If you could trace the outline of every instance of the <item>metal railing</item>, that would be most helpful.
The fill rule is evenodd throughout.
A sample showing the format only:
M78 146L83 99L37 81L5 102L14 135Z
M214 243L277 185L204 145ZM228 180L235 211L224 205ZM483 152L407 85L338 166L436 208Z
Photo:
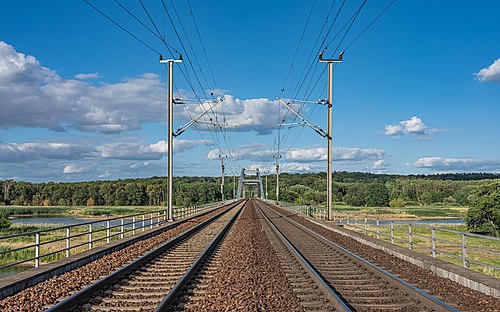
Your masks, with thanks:
M428 254L436 258L459 264L466 268L473 266L479 266L483 272L491 275L500 274L500 238L472 233L457 231L415 221L403 221L336 210L333 214L333 221L357 232L403 246L416 251ZM317 219L326 219L326 208L306 205L297 205L285 202L280 202L280 206L288 210Z
M107 244L114 240L123 239L127 236L135 235L163 224L168 223L166 209L153 211L80 223L36 231L4 236L0 236L0 270L19 265L33 263L36 269L44 262L49 262L91 249L98 245ZM196 205L185 207L173 208L173 216L176 220L190 217L206 210L220 206L223 202L216 202L203 205Z

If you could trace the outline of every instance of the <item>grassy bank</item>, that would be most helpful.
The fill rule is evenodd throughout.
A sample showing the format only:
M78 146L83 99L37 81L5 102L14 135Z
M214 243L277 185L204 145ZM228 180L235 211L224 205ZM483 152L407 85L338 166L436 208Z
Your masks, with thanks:
M84 206L6 206L0 206L0 216L27 215L37 216L50 215L65 215L72 216L76 215L85 216L94 216L107 215L105 214L116 216L126 215L151 211L162 209L166 207L150 206L90 206L92 207Z
M344 205L335 205L333 210L338 210L344 212L350 212L381 217L383 218L402 219L429 219L452 218L465 218L468 208L463 206L443 205L410 206L393 208L395 207L355 207Z

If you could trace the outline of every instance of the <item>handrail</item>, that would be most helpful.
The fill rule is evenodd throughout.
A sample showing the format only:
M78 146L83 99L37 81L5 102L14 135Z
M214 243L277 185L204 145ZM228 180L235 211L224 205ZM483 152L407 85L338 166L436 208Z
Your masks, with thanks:
M35 261L35 268L41 265L41 259L60 253L65 252L65 257L69 257L77 248L81 248L87 245L89 249L94 249L94 243L105 241L105 244L110 243L112 239L118 237L122 239L127 235L136 235L141 229L143 233L149 227L159 226L168 222L166 218L166 209L152 211L102 219L89 221L71 225L59 226L53 228L14 234L4 236L0 236L0 244L9 244L11 239L17 239L21 237L35 237L35 241L25 246L0 251L0 260L4 260L9 254L17 253L27 251L24 259L17 261L4 261L0 266L0 270L13 266L29 262ZM209 203L209 204L174 208L174 218L179 219L185 219L208 209L220 206L222 202ZM42 247L52 244L64 242L66 240L66 246L42 254ZM53 239L45 241L40 240L42 236L51 233L57 233L57 236ZM111 225L111 222L120 220L120 223ZM223 203L229 203L235 200L228 200ZM65 231L65 233L59 233L57 232ZM75 229L79 229L78 233ZM88 239L84 239L87 235Z
M434 258L438 253L462 260L462 266L469 269L470 263L500 271L500 268L490 263L471 258L474 252L476 254L500 256L500 250L492 246L493 250L482 248L483 245L471 243L468 238L487 240L496 242L500 241L500 237L495 237L473 233L458 231L420 223L418 221L410 222L402 220L398 220L337 210L333 211L333 221L348 228L353 229L365 235L371 235L384 240L406 246L410 249L419 248L430 252ZM326 208L307 205L298 205L285 202L279 202L279 205L283 208L296 213L306 215L318 219L323 219L326 214ZM444 238L435 236L443 233L455 234L456 240L451 240L446 235ZM415 232L416 229L420 230L424 229L431 232L430 234ZM443 250L438 247L438 244L445 244L448 249L448 251ZM450 247L458 253L456 255L449 252ZM273 203L276 201L266 200Z

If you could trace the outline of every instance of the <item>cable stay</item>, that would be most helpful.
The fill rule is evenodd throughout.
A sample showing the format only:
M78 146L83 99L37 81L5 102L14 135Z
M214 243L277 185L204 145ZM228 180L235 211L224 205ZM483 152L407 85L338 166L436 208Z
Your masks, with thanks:
M309 127L315 131L317 133L323 137L328 137L328 133L315 124L308 118L300 112L298 111L292 106L294 103L290 101L286 101L283 99L276 97L276 99L286 107L295 115L300 119L303 121L298 123Z
M327 106L328 104L327 100L323 99L319 99L315 101L305 100L296 100L292 99L282 98L282 100L288 102L292 102L295 104L318 104Z
M213 121L209 121L197 120L196 123L201 124L211 125L217 127L221 128L219 129L232 128L237 128L237 125L230 125L227 123L223 124L225 125L221 125L218 123L214 123Z
M184 125L180 127L176 130L173 132L173 136L176 137L180 135L195 123L202 117L207 113L215 108L223 102L223 99L218 99L217 101L213 103L213 105L192 119ZM182 103L177 103L180 104Z

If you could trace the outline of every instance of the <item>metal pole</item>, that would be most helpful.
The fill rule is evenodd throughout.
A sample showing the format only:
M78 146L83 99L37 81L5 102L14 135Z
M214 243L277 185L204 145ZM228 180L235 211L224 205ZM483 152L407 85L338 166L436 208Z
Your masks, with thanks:
M436 241L435 232L435 228L432 228L432 239L431 237L432 241L432 257L436 257Z
M40 258L39 260L40 254L40 233L36 233L35 236L35 268L38 268L40 264Z
M66 257L69 257L70 255L70 227L67 227L66 230Z
M89 226L89 230L88 239L89 237L88 244L88 248L91 249L92 249L93 242L92 237L92 223L90 223Z
M268 197L268 176L269 172L267 172L266 175L266 189L265 198L267 201Z
M391 221L390 228L390 235L391 243L394 243L394 223L395 222Z
M220 154L219 157L221 160L221 193L222 203L224 203L224 172L225 168L224 163L224 156L223 158Z
M408 228L409 240L409 248L412 249L413 249L412 231L412 226L410 223Z
M333 134L332 130L333 110L333 63L342 62L342 57L344 52L341 52L338 59L322 59L323 53L322 51L319 55L320 62L328 62L328 151L327 160L328 164L327 177L327 218L330 222L332 219L332 142Z
M168 221L173 221L172 212L172 204L173 182L173 71L173 63L168 61L168 124Z
M106 222L106 237L107 243L110 243L110 222L108 219Z
M168 63L168 148L167 152L168 156L168 215L168 221L171 222L173 221L172 213L173 179L173 62L182 62L182 57L178 60L169 59L164 61L160 55L160 63Z
M463 266L466 268L468 268L467 252L466 241L466 234L464 233L462 233L462 252Z
M120 220L121 225L120 226L120 238L123 239L124 237L124 220L122 217Z
M277 158L276 156L276 204L279 205L279 158L282 156L278 156Z
M333 86L332 79L333 63L328 61L328 137L327 160L328 164L327 175L327 218L330 222L332 219L332 118L333 112L332 108L333 98Z
M233 178L233 199L236 199L235 186L235 177L236 173L234 173Z

